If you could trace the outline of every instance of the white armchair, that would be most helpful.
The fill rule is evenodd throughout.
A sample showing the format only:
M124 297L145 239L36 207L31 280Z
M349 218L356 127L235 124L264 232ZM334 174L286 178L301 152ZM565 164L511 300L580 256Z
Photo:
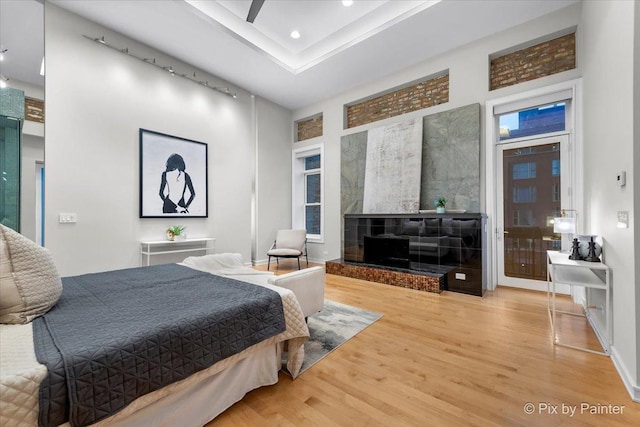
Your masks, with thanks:
M269 250L267 251L268 259L268 269L269 271L271 257L275 257L279 266L279 258L297 258L298 264L298 269L300 269L300 257L304 255L306 258L308 268L308 258L306 244L306 230L302 229L297 230L278 230L277 232L276 239Z

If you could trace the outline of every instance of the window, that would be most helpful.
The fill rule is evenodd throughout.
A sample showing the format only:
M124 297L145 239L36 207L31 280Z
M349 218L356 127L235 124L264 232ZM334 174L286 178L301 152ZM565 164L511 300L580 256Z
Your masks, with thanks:
M525 163L519 163L513 165L513 180L522 179L530 179L536 177L536 162L527 162Z
M320 154L305 158L305 222L307 233L313 235L321 235L320 225L321 209L321 189Z
M553 159L552 162L552 176L559 176L560 174L560 159Z
M520 225L520 220L521 214L519 210L515 210L513 213L513 225L515 226Z
M323 206L323 145L293 150L292 180L293 184L292 211L292 227L296 229L303 228L307 230L307 239L311 241L322 242L323 236L323 221L324 217Z
M530 210L523 210L525 211L517 210L513 211L513 226L531 226L533 223L533 212Z
M536 186L526 186L524 187L513 187L513 203L532 203L536 201Z
M553 202L557 202L560 201L560 184L557 183L552 185L552 200Z
M524 110L498 115L499 131L499 139L501 140L517 138L554 132L565 130L566 126L565 121L566 102L559 102L545 105Z

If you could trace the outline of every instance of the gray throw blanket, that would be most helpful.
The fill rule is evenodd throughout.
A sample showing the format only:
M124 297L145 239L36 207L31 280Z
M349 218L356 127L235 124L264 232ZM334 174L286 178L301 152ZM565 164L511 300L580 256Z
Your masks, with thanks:
M35 349L38 361L46 365L49 372L40 389L40 426L54 426L69 420L72 426L84 426L101 420L117 412L138 397L188 376L285 330L285 324L281 298L276 292L259 286L194 270L180 265L166 265L130 269L63 278L63 294L57 305L44 316L33 321Z

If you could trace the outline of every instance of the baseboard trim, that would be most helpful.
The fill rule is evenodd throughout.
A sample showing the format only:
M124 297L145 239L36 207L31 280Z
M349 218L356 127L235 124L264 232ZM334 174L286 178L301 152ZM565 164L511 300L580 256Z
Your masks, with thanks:
M631 399L635 402L640 403L640 387L636 383L634 378L630 375L617 350L614 346L612 346L610 355L615 367L619 374L622 380L625 387L630 395Z

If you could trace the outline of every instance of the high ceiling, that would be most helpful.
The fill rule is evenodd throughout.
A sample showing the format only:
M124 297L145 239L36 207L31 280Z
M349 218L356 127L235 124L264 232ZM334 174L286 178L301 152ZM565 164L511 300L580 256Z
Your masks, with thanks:
M251 0L146 0L50 0L55 4L220 77L232 84L292 109L313 103L423 61L472 41L520 24L574 3L579 0L429 0L356 0L348 7L340 0L266 0L252 25L245 21ZM42 40L30 40L43 32L24 32L27 23L42 22L42 5L34 0L0 0L0 48L8 49L7 60L0 64L0 74L37 84L42 52ZM294 29L300 33L300 38L294 39L289 36ZM97 38L103 34L87 34Z

